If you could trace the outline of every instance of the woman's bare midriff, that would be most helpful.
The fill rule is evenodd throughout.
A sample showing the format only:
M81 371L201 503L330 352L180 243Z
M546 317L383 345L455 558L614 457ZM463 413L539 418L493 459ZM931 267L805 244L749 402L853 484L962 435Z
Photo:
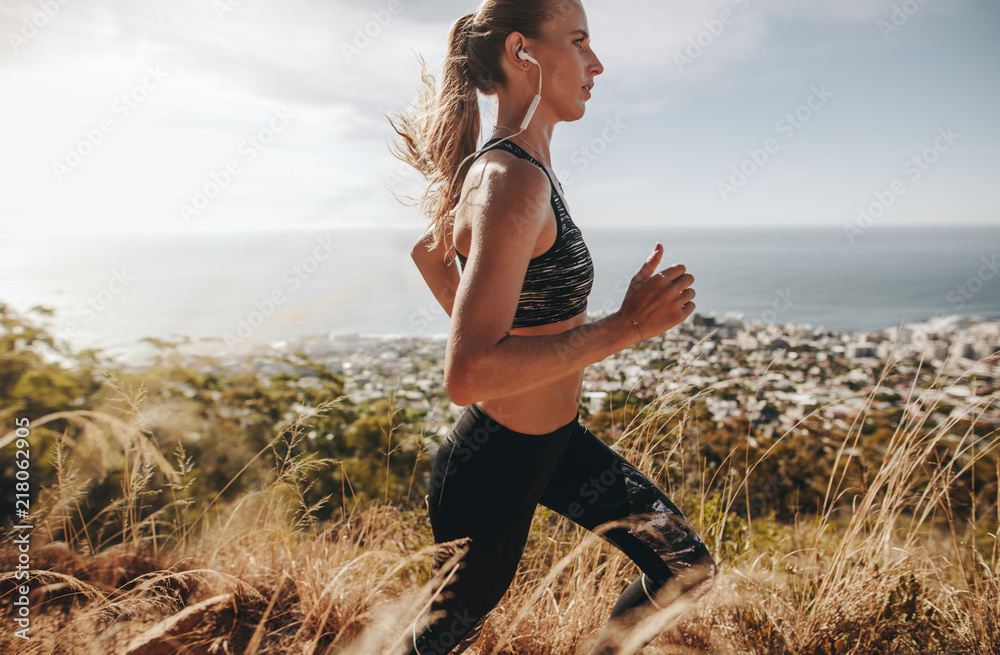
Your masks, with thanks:
M534 388L519 394L475 403L487 414L508 429L526 434L546 434L564 426L575 418L581 401L584 371L580 370L539 388ZM470 253L472 235L469 194L474 194L471 204L475 208L478 196L482 191L468 180L481 178L482 174L472 175L475 169L489 162L506 166L508 153L492 151L484 154L470 169L456 213L453 229L453 244L457 252ZM509 335L532 336L558 334L588 322L585 311L575 317L555 323L537 326L511 329ZM550 204L547 209L547 223L532 253L532 258L540 256L554 246L558 232L555 208ZM487 202L487 198L477 202Z
M539 388L535 388L520 394L475 403L489 416L508 429L527 434L547 434L571 422L576 417L581 401L584 370L580 370ZM586 311L570 319L548 325L511 329L510 335L530 336L558 334L588 322Z

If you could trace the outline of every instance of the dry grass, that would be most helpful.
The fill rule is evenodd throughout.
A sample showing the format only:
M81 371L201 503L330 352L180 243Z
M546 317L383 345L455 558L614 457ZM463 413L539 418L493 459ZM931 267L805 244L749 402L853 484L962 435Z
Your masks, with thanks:
M93 654L124 653L158 624L165 635L134 652L270 654L388 653L408 635L443 578L430 576L434 547L424 511L378 504L330 524L315 523L301 493L311 476L322 474L326 463L306 456L281 460L274 483L227 506L208 498L197 522L186 522L185 501L144 517L143 498L155 470L179 490L192 467L181 455L173 466L144 431L142 399L133 397L133 421L82 411L48 416L33 427L62 417L78 426L78 439L59 448L59 473L33 506L36 527L32 539L32 641L16 640L8 628L0 636L0 652ZM1000 583L996 534L976 541L974 525L962 525L951 516L949 494L957 477L1000 445L996 432L978 441L971 432L951 438L957 416L975 419L986 407L966 405L943 425L931 427L919 419L900 424L877 473L850 512L844 512L842 481L865 419L862 415L842 444L837 468L829 478L825 512L788 527L758 517L747 525L731 511L739 489L756 485L752 461L745 476L729 476L726 464L713 470L693 456L683 437L686 416L698 395L686 396L684 386L670 391L665 378L655 404L635 419L619 442L628 458L664 486L670 466L698 467L700 488L672 487L667 492L683 505L723 567L714 590L696 606L655 613L642 627L660 636L641 652L651 655L682 653L833 655L1000 652ZM618 596L638 571L620 552L561 516L539 507L517 578L469 653L476 655L563 655L586 653ZM107 508L101 519L116 522L115 546L93 542L76 517L93 461L123 471L122 497ZM0 606L9 614L16 589L12 572L0 577ZM208 598L214 600L180 629L160 622L183 619L182 610ZM302 437L302 422L283 430L281 453ZM16 551L8 537L2 551L5 571L12 571ZM713 476L725 476L720 498L707 499ZM673 431L663 432L666 417L675 418ZM676 381L687 371L667 370ZM951 459L938 457L944 446ZM702 499L686 507L683 499Z

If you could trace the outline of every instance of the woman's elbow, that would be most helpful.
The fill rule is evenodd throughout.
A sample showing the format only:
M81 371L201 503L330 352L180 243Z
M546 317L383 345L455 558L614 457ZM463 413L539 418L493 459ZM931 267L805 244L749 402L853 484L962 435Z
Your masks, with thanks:
M454 404L461 406L470 405L482 399L475 383L478 377L472 369L471 361L467 358L461 357L448 357L446 363L444 373L446 391Z
M419 266L427 259L429 252L423 240L421 240L414 244L410 252L411 259Z

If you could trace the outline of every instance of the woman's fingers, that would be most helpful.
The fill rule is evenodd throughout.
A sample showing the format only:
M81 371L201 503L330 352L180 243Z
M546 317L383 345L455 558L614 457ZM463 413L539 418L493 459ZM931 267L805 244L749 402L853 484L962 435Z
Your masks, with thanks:
M694 311L695 305L691 301L695 296L694 290L690 288L695 278L687 272L684 264L675 264L657 273L656 269L661 262L664 253L662 245L658 242L653 251L633 278L622 305L628 316L638 321L647 329L652 329L656 334L660 334L682 322Z
M648 279L652 277L663 256L663 248L661 244L657 243L653 251L644 263L637 274L634 276L633 281L640 282Z
M685 289L689 288L694 281L694 277L690 274L686 273L681 265L677 265L681 267L681 271L672 277L668 275L664 277L669 280L667 286L673 291L677 293L682 293ZM673 269L667 269L665 273Z

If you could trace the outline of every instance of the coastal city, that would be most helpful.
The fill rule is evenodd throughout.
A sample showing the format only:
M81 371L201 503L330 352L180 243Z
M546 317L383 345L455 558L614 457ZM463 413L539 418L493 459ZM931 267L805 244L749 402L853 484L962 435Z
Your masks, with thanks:
M720 319L695 313L689 320L662 335L633 346L587 368L583 386L583 411L594 414L606 408L612 394L624 392L640 402L677 389L686 396L705 389L704 401L716 424L741 416L758 428L757 434L766 437L786 432L812 412L826 429L847 430L853 419L864 412L900 407L917 419L930 409L929 423L938 424L958 405L980 407L979 421L1000 427L1000 320L953 316L920 323L907 323L877 331L836 332L803 324L746 323L736 311ZM253 356L299 354L345 378L345 393L356 404L388 397L421 413L425 424L444 434L462 410L450 401L443 384L446 336L370 336L350 333L311 336L254 347ZM257 357L258 375L274 374L281 365L273 357ZM236 365L239 360L230 355L216 361ZM191 343L182 350L190 353L201 349Z

